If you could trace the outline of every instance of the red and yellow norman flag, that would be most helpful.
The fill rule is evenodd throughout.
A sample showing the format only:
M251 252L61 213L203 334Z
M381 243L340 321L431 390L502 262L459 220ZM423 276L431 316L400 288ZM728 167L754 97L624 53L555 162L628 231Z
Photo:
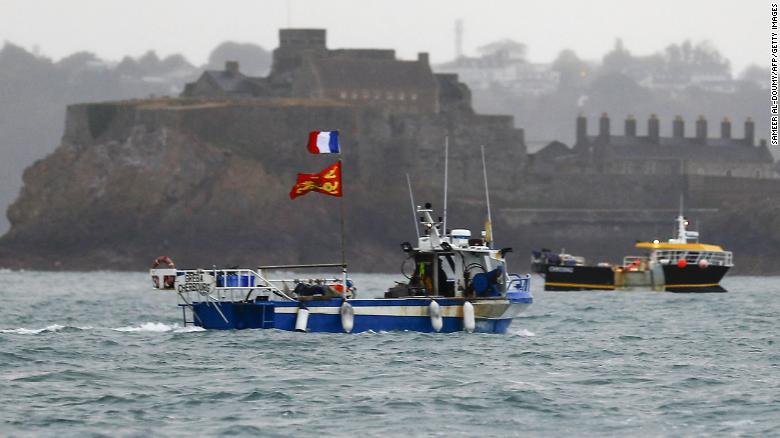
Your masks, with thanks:
M289 195L292 200L311 191L315 191L321 193L332 196L342 197L341 170L341 161L336 162L320 172L315 174L305 174L299 173L297 177L297 182L293 187Z

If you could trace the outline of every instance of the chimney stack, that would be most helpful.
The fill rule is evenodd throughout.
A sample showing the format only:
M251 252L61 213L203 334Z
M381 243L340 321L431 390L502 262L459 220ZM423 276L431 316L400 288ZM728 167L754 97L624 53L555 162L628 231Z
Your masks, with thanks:
M721 138L724 139L731 139L731 125L730 120L726 117L725 116L723 120L721 123Z
M600 140L604 143L609 143L610 137L610 120L607 113L605 111L601 116L599 122L599 134Z
M418 52L418 62L424 64L424 65L428 65L429 63L429 54L426 52Z
M702 144L706 144L707 140L707 122L703 115L700 115L696 123L696 139L698 143Z
M227 61L225 64L225 71L232 75L235 75L239 73L239 62L237 61Z
M744 129L744 141L746 145L750 146L754 146L755 136L755 128L754 123L750 117L748 117L745 122Z
M648 137L651 143L656 144L660 143L660 127L658 118L655 114L651 114L650 118L648 120Z
M637 124L635 119L633 115L629 115L626 119L625 122L624 135L627 137L636 137L637 133Z
M577 117L576 126L576 144L580 144L585 145L587 138L587 118L581 114Z
M685 132L684 121L682 117L678 115L675 118L673 122L673 137L676 139L680 139L684 138Z

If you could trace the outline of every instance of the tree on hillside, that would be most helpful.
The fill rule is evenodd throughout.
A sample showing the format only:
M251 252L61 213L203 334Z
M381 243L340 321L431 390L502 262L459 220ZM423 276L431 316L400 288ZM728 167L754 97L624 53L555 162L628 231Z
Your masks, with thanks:
M591 67L584 61L579 58L573 50L564 49L553 62L551 67L553 71L557 71L560 75L560 88L564 90L579 89L584 87L591 73Z
M717 75L731 75L730 62L711 44L705 41L694 45L688 39L679 45L675 44L668 46L665 50L665 59L669 73L684 76L689 76L698 74Z
M740 79L744 81L752 82L760 86L768 85L769 77L769 72L765 69L755 64L747 66L739 76L739 80Z
M238 61L240 65L240 70L245 74L251 76L263 76L267 74L270 69L271 63L271 56L269 52L260 46L249 43L223 42L211 52L206 68L212 70L223 70L226 61Z

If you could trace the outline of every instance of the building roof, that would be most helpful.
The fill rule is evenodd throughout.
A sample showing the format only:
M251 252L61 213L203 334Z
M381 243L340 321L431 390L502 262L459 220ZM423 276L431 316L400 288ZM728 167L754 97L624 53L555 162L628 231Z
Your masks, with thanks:
M744 143L739 139L707 139L706 144L701 144L694 138L677 138L661 137L658 144L651 142L648 137L611 136L608 144L604 145L608 154L617 159L638 160L648 160L652 159L730 162L743 162L772 164L775 160L766 146L750 146ZM602 144L601 139L595 135L587 137L593 144Z
M536 157L543 160L552 160L556 159L560 157L569 156L577 153L571 149L561 142L557 141L552 141L541 149L537 151L534 155Z
M415 61L409 61L374 59L352 59L340 58L336 59L315 58L310 61L322 86L326 88L336 88L341 87L351 89L359 88L374 89L378 88L391 89L402 89L426 87L435 87L434 78L428 64Z
M238 72L208 70L204 72L202 77L210 82L222 91L230 93L251 93L253 88L248 77Z

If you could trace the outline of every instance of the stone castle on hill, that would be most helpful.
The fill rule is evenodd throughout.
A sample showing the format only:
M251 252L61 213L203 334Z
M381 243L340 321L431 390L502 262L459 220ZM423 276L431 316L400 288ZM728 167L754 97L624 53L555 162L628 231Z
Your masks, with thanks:
M611 130L611 121L607 114L602 114L598 121L598 132L594 135L589 134L587 117L580 115L576 120L576 141L572 149L558 142L554 142L535 154L533 165L537 171L576 172L593 172L611 174L668 176L673 175L690 175L762 179L777 178L775 161L764 140L755 145L755 124L749 117L745 122L742 139L733 137L731 121L726 118L720 123L720 136L716 138L708 136L708 121L701 116L695 123L695 134L691 137L685 137L685 121L679 116L672 121L672 137L660 136L660 121L654 114L648 119L646 135L638 135L636 118L630 116L625 120L623 135L614 135Z
M267 77L250 77L242 74L238 62L227 62L224 71L207 70L196 81L186 85L181 96L192 98L294 98L306 100L328 100L361 107L372 107L393 113L419 116L452 113L473 114L472 121L481 124L489 120L504 129L511 129L511 117L475 115L472 110L471 93L468 86L460 82L458 74L433 73L427 53L419 53L417 59L409 61L396 59L394 50L372 49L328 49L325 29L280 29L280 46L274 50L272 70ZM648 120L646 135L638 135L636 120L632 117L626 118L623 136L611 133L609 117L605 114L598 120L598 133L589 136L586 117L580 116L577 120L576 142L572 150L557 141L529 158L534 170L561 173L593 172L615 174L728 176L748 178L773 178L777 176L774 160L765 143L755 146L755 129L752 120L745 121L744 139L732 138L730 120L721 122L721 138L709 138L708 122L702 118L695 122L695 137L685 137L685 122L680 118L673 121L673 136L660 137L660 121L654 115ZM524 150L523 130L516 130L516 137Z
M280 46L274 50L272 68L268 77L250 77L242 74L238 62L227 62L224 71L206 71L194 82L186 85L181 96L215 98L224 97L247 98L277 97L311 99L329 99L386 108L398 113L425 114L445 112L454 109L471 111L471 97L468 87L459 82L456 74L437 74L432 71L427 53L419 53L416 60L409 61L396 59L395 50L371 49L327 49L325 29L280 29Z
M627 119L624 136L613 134L608 116L600 117L596 134L588 133L586 117L577 120L577 143L571 148L556 142L533 155L527 153L523 130L515 128L513 116L476 114L471 105L471 93L457 75L433 73L426 53L411 61L397 59L393 50L328 49L324 29L282 29L271 72L265 77L244 76L237 63L228 62L224 71L206 71L178 97L77 104L68 106L64 134L54 153L25 170L24 187L7 212L12 229L0 239L0 267L51 269L140 269L156 255L167 254L183 265L255 266L259 264L320 263L337 252L339 221L335 199L318 195L291 202L287 195L297 172L317 172L335 158L311 156L304 146L309 130L341 129L345 174L343 207L350 236L346 257L353 271L394 271L398 240L410 234L407 174L411 179L417 202L438 201L443 193L444 139L449 137L449 212L459 225L477 231L484 225L485 207L480 145L485 145L488 177L501 244L515 248L520 261L534 248L566 246L588 257L611 258L624 254L636 238L665 236L681 192L687 204L707 225L707 233L740 255L740 264L756 272L778 272L773 260L780 256L780 229L773 225L780 212L780 179L774 177L773 162L765 144L755 145L753 123L747 121L743 138L734 138L729 121L722 123L720 138L709 138L705 119L696 122L696 136L686 137L683 120L675 121L672 137L660 137L660 120L651 117L647 135L638 135L636 119Z

